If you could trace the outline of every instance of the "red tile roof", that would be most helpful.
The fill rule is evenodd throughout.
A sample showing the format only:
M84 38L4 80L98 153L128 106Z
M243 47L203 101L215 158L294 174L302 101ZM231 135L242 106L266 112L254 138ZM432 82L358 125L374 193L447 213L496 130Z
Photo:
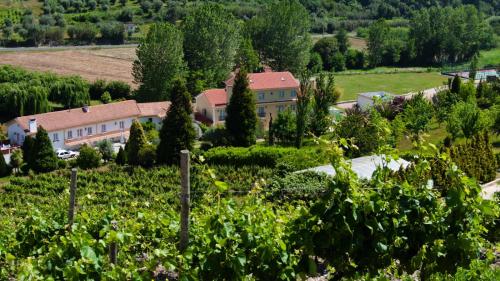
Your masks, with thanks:
M285 72L274 72L252 73L248 73L249 85L250 89L255 91L262 90L278 89L287 88L298 88L300 85L299 81L289 72L287 71ZM226 81L226 86L232 86L234 82L234 75L230 75L232 76Z
M141 116L145 117L154 116L162 118L165 117L171 103L166 101L161 102L141 103L137 103L140 113Z
M37 126L41 126L48 131L54 131L77 127L114 120L139 117L144 116L156 116L160 117L165 116L166 111L170 103L164 102L139 104L134 99L125 101L88 107L88 112L84 112L83 108L77 108L40 114L23 116L15 119L10 122L17 123L23 130L29 130L29 121L36 118Z
M227 103L227 95L225 89L210 89L205 91L201 94L205 95L209 102L212 106L217 106L226 105Z

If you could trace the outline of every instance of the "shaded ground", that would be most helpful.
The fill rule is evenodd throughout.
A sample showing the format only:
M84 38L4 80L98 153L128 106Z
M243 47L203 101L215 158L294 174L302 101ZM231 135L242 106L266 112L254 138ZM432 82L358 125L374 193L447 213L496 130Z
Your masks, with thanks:
M9 64L37 71L50 71L58 74L67 75L79 75L88 80L93 81L97 79L116 80L122 81L134 86L131 70L133 61L135 57L135 48L117 48L115 49L101 49L77 50L20 52L12 52L0 53L0 64Z

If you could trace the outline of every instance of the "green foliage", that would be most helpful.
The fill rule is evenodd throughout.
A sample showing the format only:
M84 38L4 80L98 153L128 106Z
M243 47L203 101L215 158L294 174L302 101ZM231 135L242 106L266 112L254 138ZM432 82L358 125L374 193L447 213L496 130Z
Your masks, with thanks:
M403 119L405 123L406 129L411 135L414 140L419 140L422 134L428 130L431 121L434 115L434 111L432 105L427 101L423 95L423 93L419 93L413 97L404 104L404 108L402 113Z
M247 70L252 73L254 72L258 72L260 65L259 57L257 51L254 50L252 43L250 39L242 39L236 56L236 66L239 68L243 68Z
M112 102L112 99L110 93L106 91L107 92L105 92L101 95L100 100L102 103L107 104Z
M35 143L33 138L29 135L25 137L22 147L21 147L23 154L24 161L26 165L25 164L26 171L27 171L33 167L34 155L34 147Z
M256 142L256 128L258 120L256 114L255 95L250 89L246 70L240 70L235 77L232 93L229 103L226 109L227 115L225 123L227 131L231 137L232 144L236 146L243 146L248 147Z
M128 162L127 159L127 155L125 151L122 147L120 147L116 157L115 160L116 164L120 165L124 165Z
M296 130L296 113L288 109L279 113L276 119L273 123L270 129L270 138L272 131L273 143L275 138L277 144L284 145L294 145Z
M125 35L125 27L123 23L117 22L107 22L100 25L101 41L114 44L122 44L124 43Z
M450 89L451 92L457 94L460 92L462 84L460 76L456 75L455 75L452 81Z
M84 105L88 105L90 103L89 88L88 83L79 76L70 76L66 77L62 77L53 82L53 83L50 87L50 100L62 104L66 108L71 108L80 107Z
M134 81L140 85L136 95L137 101L146 102L166 100L170 99L170 86L175 78L182 76L184 71L182 33L173 25L168 23L158 23L151 26L146 37L141 42L136 50L137 59L133 62L133 71Z
M207 86L214 86L225 80L230 72L233 68L237 53L237 49L240 44L239 24L231 13L228 12L221 4L210 4L201 5L191 11L183 24L184 40L184 52L186 61L191 71L200 71L202 80L207 83Z
M105 140L98 142L96 146L98 148L99 152L101 155L103 160L108 161L113 159L114 154L113 143L109 140Z
M323 62L321 57L317 52L313 51L312 51L310 55L310 60L307 66L307 69L311 71L311 72L315 74L320 72L323 71Z
M494 180L496 176L496 169L497 165L495 156L493 152L493 148L489 140L489 136L487 132L475 135L470 141L464 144L452 146L449 152L451 157L458 167L468 175L482 182L488 182Z
M140 165L140 162L138 154L141 149L146 146L147 142L141 123L137 120L133 120L130 130L130 136L127 142L126 147L127 160L129 164L134 165Z
M311 41L309 33L310 25L310 20L307 11L298 0L282 0L278 1L274 1L267 6L264 11L254 18L250 23L249 29L253 40L254 45L266 62L270 65L273 70L280 71L288 70L294 73L298 73L307 66L309 59L309 54L311 46Z
M160 142L157 149L157 162L164 164L178 164L180 160L180 151L185 149L192 150L196 134L193 125L193 121L191 117L192 111L191 100L184 80L175 80L172 89L171 98L172 98L170 107L164 120L160 132Z
M334 134L337 139L345 139L349 141L350 146L346 148L346 156L352 158L366 155L372 152L375 152L383 146L392 142L390 139L391 131L387 120L381 116L376 110L369 111L365 111L357 107L346 111L346 115L336 125L334 129Z
M14 170L16 173L23 164L23 150L19 149L17 149L13 151L10 158L10 164Z
M210 143L210 147L228 146L231 144L230 140L230 136L227 131L225 127L222 125L219 125L211 127L201 136L200 140L206 142Z
M297 94L296 107L297 107L296 114L296 123L295 146L298 148L302 147L302 144L308 121L307 117L310 111L311 96L313 92L313 90L309 72L305 71L301 73L300 78L300 86L299 90Z
M332 119L330 115L330 107L337 101L340 96L340 92L335 89L335 82L334 75L332 74L321 73L316 79L315 84L313 91L313 105L311 122L310 126L312 131L316 136L320 136L326 133L332 124Z
M101 163L102 156L99 151L85 144L80 148L80 153L76 161L77 165L82 169L90 169L99 167Z
M447 122L447 130L451 135L453 139L463 136L468 139L486 129L490 127L492 123L492 121L488 113L479 109L475 103L469 102L457 102L451 109Z
M288 174L283 177L275 177L272 181L266 188L266 197L271 200L288 201L302 200L309 201L317 200L327 193L327 187L332 178L325 174L321 174L314 172L303 172L301 173L296 173Z
M28 163L31 164L30 168L36 172L40 173L53 171L53 170L57 169L57 158L52 146L52 143L46 131L43 127L39 126L36 134L32 151L33 155Z
M335 37L323 37L314 44L313 49L314 52L320 55L321 58L323 63L323 69L327 71L332 71L334 66L333 62L334 58L333 59L334 54L338 52L339 48L338 43Z
M140 149L138 155L139 161L139 165L146 168L150 168L155 164L157 156L156 148L154 145L148 144Z

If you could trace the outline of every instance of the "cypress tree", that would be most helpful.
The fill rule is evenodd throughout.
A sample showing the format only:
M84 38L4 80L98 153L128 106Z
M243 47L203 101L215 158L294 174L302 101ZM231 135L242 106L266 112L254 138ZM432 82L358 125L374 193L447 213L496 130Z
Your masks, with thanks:
M23 155L24 161L26 164L26 166L27 170L32 169L33 165L34 142L34 139L30 136L26 136L22 146Z
M184 149L192 150L196 134L192 122L191 113L192 115L192 108L189 93L185 81L180 79L176 79L173 84L173 87L171 93L171 104L162 125L160 132L160 142L157 148L157 162L161 164L178 164L180 159L179 152Z
M32 160L33 164L32 169L36 172L49 172L57 169L57 157L52 146L52 144L47 132L43 127L39 126L35 137Z
M134 165L140 165L139 156L139 151L147 144L147 140L143 130L142 126L138 120L134 120L130 129L130 136L126 147L127 151L127 159L129 164Z
M116 164L121 165L123 165L127 163L126 155L125 150L121 147L120 147L115 160Z
M2 153L0 153L0 177L3 177L9 175L9 170L6 163L5 159Z
M232 144L235 146L242 146L246 147L255 144L256 140L256 131L257 121L255 99L253 92L249 88L249 84L246 70L240 70L235 78L232 95L226 110L227 110L226 127L231 139Z
M460 92L461 84L462 84L461 79L457 73L454 78L452 82L450 91L453 93L458 94Z

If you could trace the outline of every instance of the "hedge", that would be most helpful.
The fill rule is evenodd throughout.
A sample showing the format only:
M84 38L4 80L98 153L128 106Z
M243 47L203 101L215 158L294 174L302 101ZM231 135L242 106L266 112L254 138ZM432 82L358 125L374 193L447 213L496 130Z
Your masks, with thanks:
M307 147L299 149L288 147L269 147L256 145L248 148L240 147L217 147L209 150L204 153L204 157L207 163L213 165L230 165L238 167L255 165L272 168L279 168L288 171L292 171L304 169L328 163L329 158L325 150L319 147Z

